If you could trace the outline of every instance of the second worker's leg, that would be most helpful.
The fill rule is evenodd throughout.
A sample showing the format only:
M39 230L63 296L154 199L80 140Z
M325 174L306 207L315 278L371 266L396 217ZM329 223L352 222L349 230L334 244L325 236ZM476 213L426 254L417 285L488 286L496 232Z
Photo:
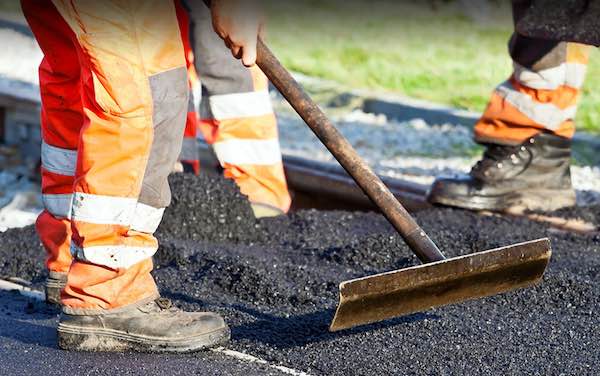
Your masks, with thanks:
M247 68L234 58L211 27L209 11L201 1L186 1L191 9L193 50L196 56L196 66L202 85L201 128L208 143L212 145L226 177L233 179L240 188L241 192L247 196L257 217L272 216L288 212L291 202L283 167L275 115L273 111L268 90L268 80L258 67Z

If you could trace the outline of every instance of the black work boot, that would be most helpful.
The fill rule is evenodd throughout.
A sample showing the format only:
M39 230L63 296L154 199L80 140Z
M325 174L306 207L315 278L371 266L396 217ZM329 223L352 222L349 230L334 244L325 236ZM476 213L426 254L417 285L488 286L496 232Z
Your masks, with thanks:
M58 326L58 344L61 349L81 351L109 351L113 352L128 351L173 353L179 353L196 351L225 344L229 340L230 330L221 317L217 314L209 312L184 312L172 306L170 299L160 298L112 310L97 310L75 309L64 307Z
M45 294L46 302L51 304L61 305L60 299L60 295L62 290L65 286L67 282L67 273L51 271L49 271L49 275L46 280L45 285Z
M429 192L428 199L431 203L476 210L503 211L517 213L527 210L548 211L575 205L575 192L572 187L570 174L571 140L544 132L517 146L511 146L488 144L482 160L476 164L468 175L451 177L441 177L436 179Z

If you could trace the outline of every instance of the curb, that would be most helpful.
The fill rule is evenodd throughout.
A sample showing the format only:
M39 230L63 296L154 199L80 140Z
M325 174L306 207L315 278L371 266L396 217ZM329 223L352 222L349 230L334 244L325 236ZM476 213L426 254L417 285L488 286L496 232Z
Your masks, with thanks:
M0 290L5 291L16 291L23 296L37 300L41 301L45 301L45 296L44 292L32 289L32 288L3 279L0 279Z
M480 113L456 109L423 101L418 101L409 99L388 97L369 97L364 99L362 111L375 114L383 114L387 117L400 121L407 121L419 118L428 123L437 124L447 124L460 125L472 128L480 117ZM575 148L594 148L600 149L600 138L592 134L581 132L576 132L573 138L573 143Z

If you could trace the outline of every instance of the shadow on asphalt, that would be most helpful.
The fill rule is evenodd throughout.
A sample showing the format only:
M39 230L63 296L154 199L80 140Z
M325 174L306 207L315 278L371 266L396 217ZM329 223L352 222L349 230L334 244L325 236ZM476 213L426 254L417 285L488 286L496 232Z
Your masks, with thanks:
M438 315L423 313L414 314L360 327L333 333L328 330L329 326L334 314L334 309L329 309L287 317L282 317L264 313L248 307L237 305L233 307L237 310L255 317L259 320L246 324L232 327L232 338L239 340L247 340L264 343L279 348L287 348L300 347L310 344L330 341L371 331L385 329L395 326L425 320L436 320L440 318Z
M329 325L336 311L332 308L304 314L286 316L279 316L267 313L242 305L237 304L230 306L223 305L222 308L234 310L255 317L255 321L239 325L233 324L231 328L233 340L258 342L279 348L288 348L299 347L314 343L324 342L375 330L382 330L395 326L425 320L437 320L441 316L429 313L418 313L334 333L328 332ZM162 291L166 297L179 301L192 304L201 309L209 308L210 304L203 300L180 293L168 291Z
M0 317L0 319L5 320L8 328L12 327L19 329L14 331L6 328L0 332L0 337L14 340L24 344L32 345L55 349L57 348L57 333L55 327L37 324L27 320L27 318L17 319L13 319L5 317Z
M10 292L2 291L0 294L0 337L17 341L24 344L39 346L50 348L56 348L56 318L59 311L58 309L48 305L44 302L34 301L22 296L16 292Z

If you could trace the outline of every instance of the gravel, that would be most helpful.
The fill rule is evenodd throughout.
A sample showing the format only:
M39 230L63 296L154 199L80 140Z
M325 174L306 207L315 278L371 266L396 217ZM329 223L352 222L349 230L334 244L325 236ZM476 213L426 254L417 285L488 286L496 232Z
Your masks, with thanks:
M480 157L483 149L472 141L472 129L462 126L447 124L438 125L426 123L420 119L404 122L399 122L381 115L365 113L360 110L355 110L350 112L331 116L337 127L375 171L382 175L407 180L426 185L431 184L436 176L467 173L471 167ZM320 161L335 162L332 156L299 118L283 105L278 105L278 115L282 153ZM591 205L600 203L600 170L599 166L573 165L571 169L573 185L577 192L577 202L579 206ZM274 100L282 100L275 95Z
M161 243L154 273L163 293L187 309L217 311L224 315L232 327L233 338L231 348L316 375L472 374L593 375L600 366L598 316L600 264L599 235L577 235L555 231L526 219L483 216L454 209L434 209L417 213L417 220L447 255L453 256L546 236L552 240L553 256L543 283L533 288L425 312L335 334L326 331L337 301L337 283L346 279L404 267L419 263L380 214L337 211L302 211L283 217L254 221L245 202L232 184L219 178L176 176L172 178L178 213L185 209L187 226L176 230L183 223L177 214L167 212L158 234ZM0 233L0 240L5 246L0 249L0 276L16 276L36 281L43 277L43 254L32 227ZM205 227L209 218L224 218L217 227ZM132 361L131 367L142 366Z

